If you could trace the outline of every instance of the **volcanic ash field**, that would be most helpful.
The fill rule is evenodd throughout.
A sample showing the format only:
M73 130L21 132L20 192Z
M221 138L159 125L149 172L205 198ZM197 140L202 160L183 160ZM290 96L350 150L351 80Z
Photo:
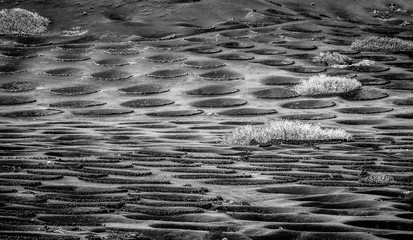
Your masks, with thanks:
M386 1L274 0L153 0L51 1L45 0L13 1L8 0L0 2L0 10L18 8L34 12L50 20L46 33L34 34L0 34L0 239L65 239L208 240L238 240L295 239L304 240L413 239L413 123L413 16L411 0ZM293 139L233 139L247 129L256 135L272 121L310 123L320 131L338 129L348 134L349 138L309 141ZM360 85L348 92L311 94L297 92L298 86L313 76L351 80ZM401 49L358 48L354 42L373 39L359 44L364 46L377 41L393 41L401 44ZM344 61L338 64L323 61L325 56Z

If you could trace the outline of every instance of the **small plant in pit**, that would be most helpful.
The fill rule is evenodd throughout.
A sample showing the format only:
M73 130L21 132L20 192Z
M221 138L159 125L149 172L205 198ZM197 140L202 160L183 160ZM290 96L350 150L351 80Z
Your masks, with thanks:
M294 87L294 90L298 93L302 95L333 95L345 93L353 91L358 89L361 87L361 83L358 80L347 77L339 76L329 76L324 74L320 74L311 77L307 80L303 80L302 82Z
M364 69L374 65L375 63L375 61L369 60L362 60L362 61L349 65L333 65L330 67L337 68L348 70L359 71L363 71Z
M11 9L6 9L0 10L0 34L28 34L32 35L45 33L49 24L50 24L50 20L34 12L31 12L27 10L18 8Z
M313 61L319 63L325 64L329 66L334 65L347 65L352 63L353 61L351 58L345 55L341 54L337 52L330 52L326 51L328 52L320 52L319 55L314 58Z
M397 38L383 37L371 36L363 39L359 39L352 42L351 47L352 50L362 51L381 52L392 52L409 51L413 50L413 43L408 41L402 40Z
M344 130L340 129L331 129L323 128L317 125L300 121L284 120L272 121L262 125L248 125L237 128L233 131L224 135L222 141L223 144L241 145L248 145L254 142L258 142L260 144L266 144L273 141L298 142L324 141L329 140L350 140L353 136Z

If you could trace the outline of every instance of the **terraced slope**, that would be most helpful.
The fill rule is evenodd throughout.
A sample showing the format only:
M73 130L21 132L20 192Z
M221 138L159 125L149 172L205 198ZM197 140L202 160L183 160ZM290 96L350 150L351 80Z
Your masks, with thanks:
M58 8L76 12L87 8L83 17L73 19L72 26L83 24L90 32L84 36L0 37L0 239L177 239L411 239L413 227L412 162L413 134L412 115L412 52L360 52L351 50L348 45L355 39L372 35L397 37L412 41L413 30L410 26L397 27L369 16L360 19L362 5L352 12L326 1L315 1L315 6L284 1L227 1L128 1L99 2L79 1L72 5L65 1L21 1L19 5L41 10L56 21L52 31L62 30L67 16L57 17ZM312 122L327 127L344 128L355 135L352 141L296 145L291 144L236 146L219 144L221 137L238 126L257 125L280 119L294 119ZM302 80L321 72L329 75L342 75L358 79L363 85L360 91L350 96L299 96L292 88ZM313 57L326 50L340 52L353 58L375 60L376 66L362 71L340 70L314 62ZM197 15L206 5L215 10L213 15ZM6 8L17 1L2 1ZM412 19L401 13L400 19ZM159 24L146 20L159 19ZM131 13L142 6L138 14ZM209 20L199 25L203 17Z

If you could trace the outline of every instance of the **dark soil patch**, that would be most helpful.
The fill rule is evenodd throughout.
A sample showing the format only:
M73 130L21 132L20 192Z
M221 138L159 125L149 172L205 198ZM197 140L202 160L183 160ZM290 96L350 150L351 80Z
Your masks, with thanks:
M297 115L292 115L282 116L283 119L294 120L305 120L303 121L312 120L323 120L336 118L337 116L333 114L295 114Z
M120 104L121 106L134 108L138 108L157 107L162 106L169 105L174 103L174 101L165 99L153 98L146 98L141 99L138 99L125 102Z
M90 57L85 55L79 54L62 54L55 57L53 58L58 61L69 62L83 61L91 59L90 58Z
M144 193L137 195L143 199L147 199L161 201L191 202L212 201L219 201L218 197L216 198L212 198L200 195L188 194L168 193Z
M39 117L55 115L63 113L63 111L54 109L40 109L36 110L30 110L14 111L3 114L4 117L13 118L28 118Z
M187 230L217 232L233 232L237 231L238 228L237 228L233 226L220 225L200 224L196 224L176 223L156 223L150 225L151 227L156 228L178 229Z
M321 35L312 33L296 32L286 32L282 33L278 33L274 34L275 36L284 38L295 41L298 40L302 41L302 42L296 44L300 45L304 42L311 41L320 41L324 39L325 39L325 37ZM291 44L295 45L294 43Z
M155 94L162 93L170 91L170 89L162 85L158 84L141 84L143 85L138 85L132 86L125 88L118 89L119 92L127 94L138 95Z
M413 126L409 125L384 125L382 126L375 126L375 128L385 130L413 130Z
M373 119L343 119L345 120L340 120L336 121L337 123L347 125L375 125L383 123L383 120Z
M185 49L185 51L192 52L192 53L205 54L212 54L222 52L222 49L215 46L206 45L204 46L198 46Z
M93 85L77 85L79 86L75 86L59 88L51 89L50 92L54 94L60 95L73 96L90 94L95 93L100 91L101 90L97 87Z
M103 71L94 73L90 75L93 78L99 80L109 81L113 81L131 78L132 76L133 75L127 72L115 69L111 69L109 70Z
M295 109L312 109L325 108L332 107L336 105L334 102L321 100L299 100L301 101L296 101L287 103L282 105L282 107L286 108Z
M199 110L175 110L173 111L164 111L147 113L146 115L154 117L187 117L201 114L205 111Z
M8 58L19 59L23 59L37 57L38 55L36 52L36 51L25 49L7 49L9 50L2 51L0 52L0 56L3 56Z
M337 52L344 55L356 55L360 53L360 51L354 50L344 50L332 49L334 50L329 50L329 52Z
M90 110L85 110L73 112L74 115L82 115L99 116L105 116L120 115L129 114L134 112L133 110L123 109L94 109Z
M281 228L293 231L317 232L320 232L316 234L319 235L327 236L324 234L318 234L322 232L325 233L329 232L333 233L340 232L352 232L355 230L351 227L347 227L336 225L331 224L331 225L306 223L290 224L280 223L282 224L269 225L265 226L266 228L273 229L279 229ZM336 236L333 234L329 234L333 237Z
M26 71L23 67L18 64L6 63L8 64L0 65L0 75L3 74L15 74L20 73Z
M0 175L0 178L5 179L16 179L25 180L44 181L49 181L62 179L64 177L61 175L41 175L23 174L3 174L5 175Z
M192 61L187 61L183 63L185 66L193 68L206 69L218 68L226 65L225 64L219 61L211 60L194 60Z
M288 181L271 180L251 179L219 179L215 180L212 180L204 182L207 184L218 185L227 185L231 186L242 185L254 185L256 186L261 185L278 184L282 183L286 183Z
M182 61L188 58L185 57L180 55L172 54L156 54L158 55L153 55L145 57L143 58L145 59L152 62L161 63L168 63Z
M38 84L27 82L10 82L8 83L4 83L0 85L0 90L6 92L25 92L30 91L36 89L37 85Z
M403 214L398 214L397 217L404 219L413 220L413 214L411 213L405 213Z
M63 68L59 68L47 70L44 72L46 75L55 76L71 76L80 74L84 71L82 69L78 68L69 67L65 67Z
M130 55L136 55L142 52L141 50L129 49L114 49L112 50L105 50L104 53L112 55L121 55L125 56Z
M349 67L345 69L352 70L358 72L375 73L380 72L384 72L390 70L390 68L389 67L375 66L365 66L361 67Z
M192 105L196 107L211 108L215 108L232 107L239 106L247 104L247 101L243 100L244 99L230 98L213 98L215 99L210 99L193 102Z
M344 95L343 98L348 101L364 101L381 99L385 98L389 96L387 93L374 89L367 90L363 89L358 91L353 94Z
M251 53L259 55L277 55L286 53L286 51L279 50L275 49L254 49L256 50L251 50L246 52Z
M393 104L400 105L413 105L413 97L409 97L411 98L399 99L397 99L393 101Z
M235 30L231 31L228 31L219 33L221 36L229 38L241 38L245 37L250 34L250 31L248 30Z
M14 240L20 239L21 240L51 240L55 239L70 240L77 240L81 239L80 237L72 236L69 235L65 236L60 234L40 233L25 232L23 231L21 232L17 231L14 231L10 232L1 232L0 234L0 238Z
M294 98L299 96L301 95L292 90L284 88L278 87L280 88L276 88L266 89L254 92L254 93L252 94L258 98L267 99L279 99Z
M231 213L230 216L238 220L251 221L273 222L296 223L315 223L328 222L329 218L325 216L308 215L302 214L291 214L287 213L283 214L284 213L278 214L269 214L249 213Z
M273 36L269 35L260 35L252 37L251 36L250 40L257 43L275 44L279 44L286 43L287 41L283 39L278 39ZM258 33L258 34L262 33L266 34L267 33L272 33L275 31L272 29L254 29L251 31Z
M216 57L223 60L227 60L242 61L253 60L254 58L254 56L252 56L240 53L229 53L227 54L223 54Z
M192 174L176 175L172 176L179 179L231 179L248 178L252 178L252 176L243 174L241 175L232 175L218 174L214 174L208 173L210 174Z
M379 78L387 80L413 80L413 74L403 73L388 73L386 74L376 75L372 77L374 77Z
M262 79L261 82L265 85L293 85L301 83L301 81L300 79L295 77L277 76L270 76Z
M413 62L399 62L397 63L385 63L388 65L395 67L407 69L413 69Z
M28 96L15 96L3 95L5 96L0 96L0 105L18 105L28 103L32 103L36 101L36 99L32 97Z
M175 78L182 77L188 75L188 74L189 73L182 69L166 69L162 70L158 70L147 74L148 77L158 78L162 79Z
M314 33L322 32L321 31L321 30L316 28L316 27L310 25L306 25L305 27L297 25L289 25L281 27L282 30L294 32Z
M393 82L382 87L383 89L400 90L413 90L413 83L412 83L408 80L405 80L401 81Z
M363 60L380 61L393 61L397 59L393 56L385 55L359 55L352 58L357 59Z
M96 47L96 49L105 50L122 50L129 49L133 48L133 45L125 43L109 43L111 44L107 44L101 45Z
M73 51L82 51L89 50L95 46L93 44L81 43L79 44L72 44L60 45L57 47L64 50Z
M105 105L107 103L97 101L85 100L75 100L71 101L66 101L54 103L53 103L48 106L55 108L83 108L99 106Z
M405 119L413 119L413 112L409 112L407 113L403 113L394 115L395 117Z
M301 53L297 54L290 54L285 56L289 58L290 58L306 60L311 61L318 55L314 54L304 53Z
M254 62L257 63L269 66L286 66L294 64L295 62L291 60L285 60L273 59L270 59L266 60L262 60Z
M190 173L204 173L221 174L232 174L237 172L234 170L225 170L217 169L199 168L169 168L167 169L162 169L161 171L171 172Z
M324 194L332 192L334 192L334 188L321 188L309 186L287 186L283 187L269 187L258 189L257 190L257 191L262 193L277 194L283 194L302 195L307 195Z
M101 178L89 178L79 177L79 181L80 180L88 182L104 184L170 184L170 182L168 181L154 181L144 180L125 178L111 178L107 177Z
M204 43L208 43L215 42L216 40L215 38L207 37L191 37L187 38L184 38L184 40L191 42Z
M353 43L352 42L348 40L338 39L333 39L329 38L331 39L327 39L323 41L323 43L331 45L340 46L349 46Z
M400 32L400 30L392 28L382 27L364 27L360 29L365 32L379 34L392 35L401 33Z
M329 20L327 21L320 21L316 23L317 25L329 27L338 28L354 28L357 26L353 24L346 21L333 21Z
M344 222L345 224L353 226L365 228L380 229L385 229L403 231L412 231L413 229L413 223L407 221L395 220L352 220L350 221Z
M191 194L189 193L198 194L202 194L209 191L205 188L184 187L163 186L159 186L153 185L155 186L123 186L119 188L123 189L130 190L138 192L155 192L176 193L184 193Z
M326 34L333 36L346 37L359 37L360 35L359 33L351 31L345 31L337 29L332 29L331 31Z
M220 115L237 116L250 116L265 115L274 114L278 112L274 109L270 109L254 108L236 108L238 109L233 109L220 112L219 113Z
M199 77L206 80L219 81L225 81L238 80L243 79L243 76L240 74L234 71L225 69L220 69L218 70L214 70L200 74Z
M252 44L240 42L224 42L226 43L222 43L218 44L218 46L226 48L237 49L241 49L252 48L255 46Z
M308 45L296 43L294 44L286 44L280 45L278 46L283 47L285 48L294 50L309 51L315 50L319 47L312 45Z
M71 216L61 215L51 215L49 216L41 216L37 217L37 219L43 222L47 225L60 226L101 226L104 222L109 221L110 221L110 218L101 217L88 215L75 215Z
M302 66L296 66L298 67L284 68L282 69L284 70L297 73L308 73L312 74L319 73L326 71L327 69L323 67L315 67L311 66L306 67Z
M384 233L382 234L375 234L375 236L381 237L386 239L399 240L411 240L409 239L413 238L413 234L407 233Z
M96 65L108 67L113 66L124 66L130 64L129 62L124 59L120 58L106 58L108 59L104 59L98 60L94 62Z
M342 108L337 110L338 112L350 114L370 114L383 113L388 112L393 110L392 108L378 107L351 107L349 108Z
M240 91L240 90L229 86L223 85L209 85L211 86L207 86L199 88L189 91L186 92L186 94L191 95L210 96L221 95L225 95L235 93Z
M33 36L19 36L15 41L15 42L18 45L26 47L34 47L50 45L53 43L48 39L43 37Z

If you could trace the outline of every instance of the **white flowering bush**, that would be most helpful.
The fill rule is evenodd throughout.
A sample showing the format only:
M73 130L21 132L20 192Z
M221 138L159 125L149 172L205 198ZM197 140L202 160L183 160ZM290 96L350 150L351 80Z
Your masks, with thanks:
M326 129L313 124L300 121L286 120L282 120L276 121L269 122L263 125L248 125L237 128L223 137L222 142L223 144L238 145L248 145L253 142L257 142L260 144L265 144L272 141L304 141L302 142L313 141L338 140L350 140L353 136L344 130L340 129Z
M32 34L32 35L45 33L49 24L50 24L50 20L44 17L43 17L36 13L24 9L16 8L11 9L6 9L0 10L0 34Z
M409 51L413 50L413 43L408 41L403 40L396 38L384 37L370 36L372 37L367 37L363 39L359 39L354 41L351 45L351 49L359 51L384 52L390 52Z
M302 80L302 82L294 87L294 90L298 93L302 95L334 95L338 94L347 93L359 89L362 85L358 80L343 76L329 76L324 74L320 74L311 77L307 80Z
M314 58L313 61L316 62L325 64L329 66L334 65L341 64L339 65L350 64L354 61L351 58L345 55L341 54L337 52L320 52L319 55Z

